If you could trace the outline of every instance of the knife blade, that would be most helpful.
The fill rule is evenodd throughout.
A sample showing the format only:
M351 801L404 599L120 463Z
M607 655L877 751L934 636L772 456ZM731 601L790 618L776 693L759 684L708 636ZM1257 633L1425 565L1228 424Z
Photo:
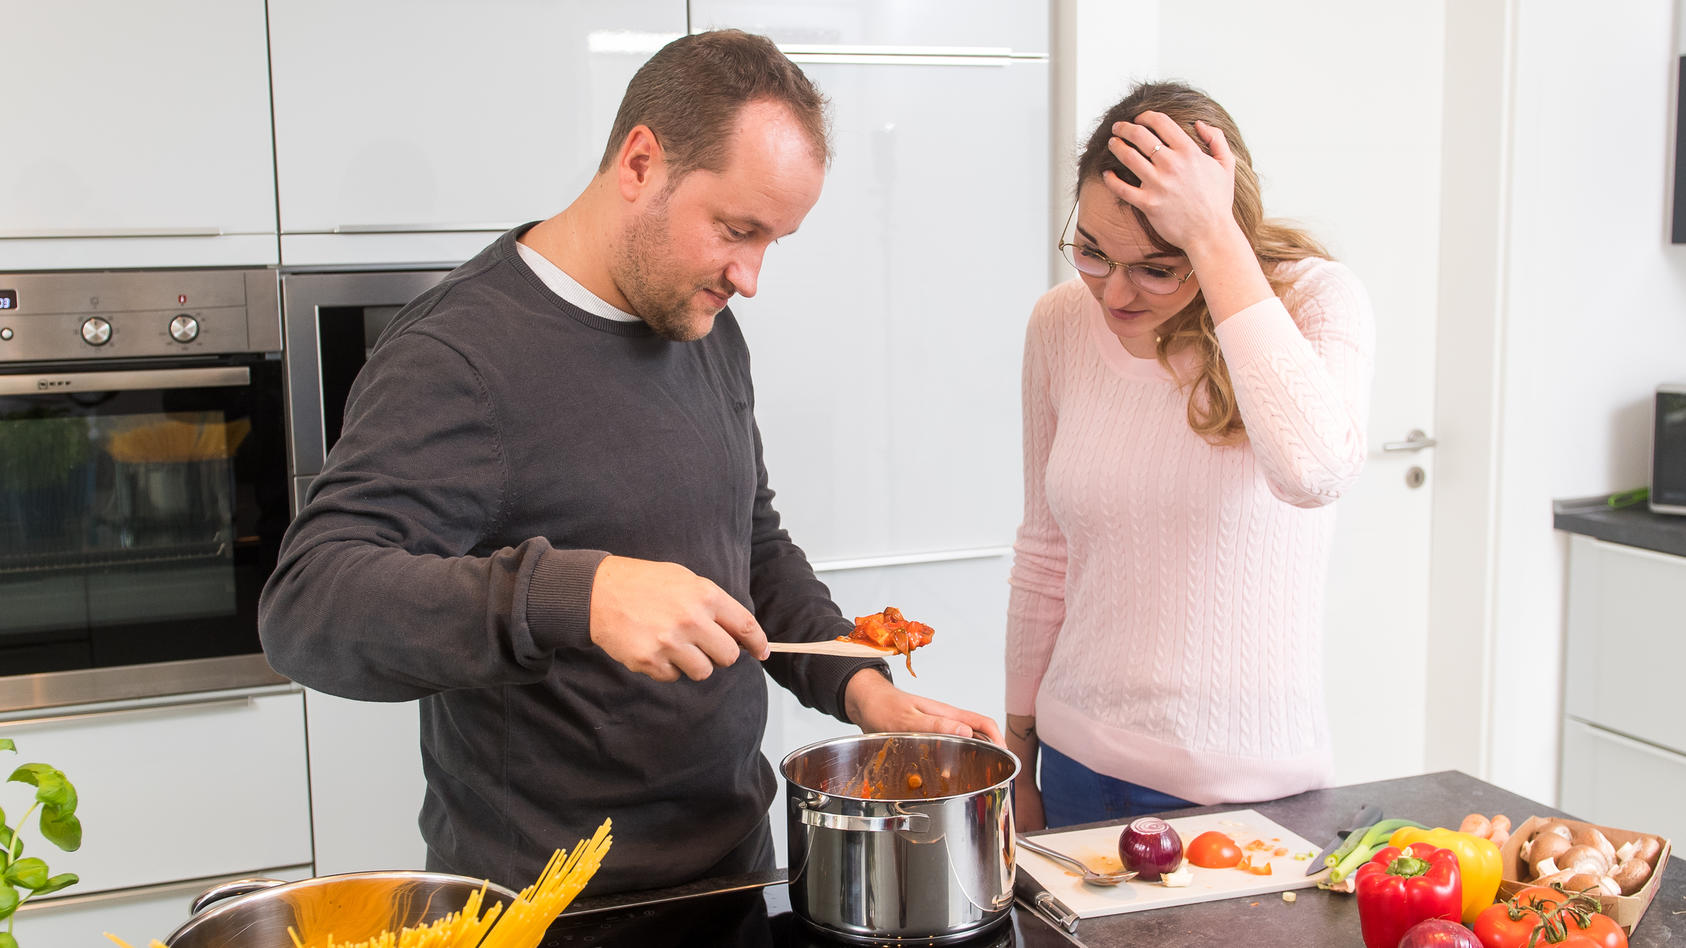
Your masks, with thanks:
M1068 933L1075 933L1081 917L1050 892L1028 872L1016 868L1014 878L1014 892L1019 901Z
M1307 868L1305 875L1312 876L1328 868L1325 864L1325 859L1341 847L1347 836L1352 832L1362 830L1381 820L1382 812L1378 806L1365 804L1338 830L1332 842L1320 853L1315 857Z

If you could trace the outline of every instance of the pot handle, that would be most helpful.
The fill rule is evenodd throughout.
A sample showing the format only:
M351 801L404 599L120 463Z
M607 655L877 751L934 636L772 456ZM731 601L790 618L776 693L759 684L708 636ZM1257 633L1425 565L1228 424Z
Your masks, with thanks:
M813 810L798 804L801 822L805 825L848 831L875 832L900 831L924 833L929 827L929 816L924 813L904 813L883 817L871 817L830 813Z
M285 880L262 878L246 878L224 882L206 890L192 901L189 915L197 915L213 904L231 898L283 884Z

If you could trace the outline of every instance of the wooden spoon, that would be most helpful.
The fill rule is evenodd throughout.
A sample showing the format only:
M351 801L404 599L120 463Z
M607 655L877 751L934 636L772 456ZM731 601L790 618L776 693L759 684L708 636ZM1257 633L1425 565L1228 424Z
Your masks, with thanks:
M833 655L847 657L882 657L887 654L895 654L891 651L862 643L836 640L829 640L820 642L791 642L769 641L769 651L777 652Z

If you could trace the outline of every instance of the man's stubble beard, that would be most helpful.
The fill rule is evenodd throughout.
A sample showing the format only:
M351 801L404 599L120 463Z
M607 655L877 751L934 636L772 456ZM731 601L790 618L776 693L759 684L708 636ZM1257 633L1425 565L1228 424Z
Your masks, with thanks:
M687 313L699 287L670 288L676 283L669 271L672 261L668 206L671 189L658 196L650 210L630 225L624 233L618 251L621 289L631 308L656 334L671 341L683 342L696 340L706 335L713 327L712 315L702 323Z

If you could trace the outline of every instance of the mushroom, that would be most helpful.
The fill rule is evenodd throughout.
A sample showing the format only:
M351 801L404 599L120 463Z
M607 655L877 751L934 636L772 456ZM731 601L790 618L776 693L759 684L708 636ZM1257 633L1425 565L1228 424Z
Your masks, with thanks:
M1614 863L1615 855L1615 849L1608 839L1600 830L1592 826L1583 824L1571 828L1570 840L1573 845L1580 846L1591 846L1598 850L1603 856L1607 866Z
M1547 859L1555 859L1571 846L1569 839L1565 836L1554 833L1541 832L1534 835L1528 845L1526 857L1530 864L1536 865Z
M1611 869L1611 860L1595 847L1590 845L1573 845L1554 859L1559 868L1574 870L1576 872L1603 875Z
M1635 846L1634 856L1643 860L1648 864L1655 865L1661 852L1661 842L1657 837L1647 835L1638 837L1634 842Z
M1625 896L1632 895L1641 889L1651 874L1651 866L1641 859L1633 858L1623 863L1612 872L1610 877L1619 890L1620 894Z

